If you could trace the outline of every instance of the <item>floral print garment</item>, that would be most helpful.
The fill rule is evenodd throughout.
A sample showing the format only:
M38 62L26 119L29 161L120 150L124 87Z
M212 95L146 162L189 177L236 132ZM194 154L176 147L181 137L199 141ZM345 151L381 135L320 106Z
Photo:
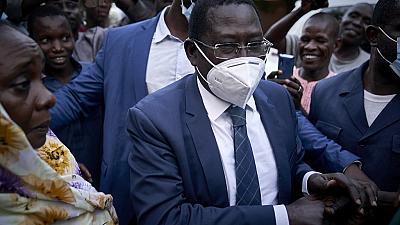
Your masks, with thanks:
M60 142L50 130L47 136L45 145L36 151L32 148L22 130L10 119L2 106L0 104L0 224L36 225L59 224L82 225L119 224L112 203L112 197L97 191L81 177L78 165L68 148Z

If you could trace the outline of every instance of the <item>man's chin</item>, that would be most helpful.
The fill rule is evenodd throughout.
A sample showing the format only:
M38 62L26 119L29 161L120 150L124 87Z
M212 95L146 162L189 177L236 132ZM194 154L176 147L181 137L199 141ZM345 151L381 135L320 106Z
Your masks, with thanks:
M321 65L309 64L303 64L302 66L304 70L309 71L319 70L321 69Z
M347 45L355 46L356 45L360 45L362 41L362 37L358 36L351 37L346 35L342 38L342 42Z

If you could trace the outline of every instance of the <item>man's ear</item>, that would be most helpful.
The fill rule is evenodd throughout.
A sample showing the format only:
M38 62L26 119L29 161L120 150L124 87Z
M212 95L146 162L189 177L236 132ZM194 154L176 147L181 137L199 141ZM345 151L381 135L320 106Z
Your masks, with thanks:
M339 50L339 46L340 47L342 43L342 39L338 37L339 38L336 38L334 45L334 53L338 48Z
M367 39L370 43L371 47L376 47L378 42L377 39L379 32L379 28L373 25L368 25L366 28L366 37Z
M198 56L199 56L197 48L192 40L188 39L184 42L184 46L187 57L193 66L197 66L197 64Z

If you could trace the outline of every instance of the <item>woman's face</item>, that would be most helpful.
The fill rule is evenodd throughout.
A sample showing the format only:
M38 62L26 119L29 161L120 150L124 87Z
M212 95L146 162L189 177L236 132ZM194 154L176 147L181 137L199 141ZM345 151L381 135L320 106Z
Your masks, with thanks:
M2 43L2 51L0 51L0 102L4 107L13 121L22 128L31 144L33 148L40 148L45 142L50 120L49 109L55 105L55 98L44 86L42 82L42 71L44 59L40 49L34 41L10 28L7 34L13 36Z

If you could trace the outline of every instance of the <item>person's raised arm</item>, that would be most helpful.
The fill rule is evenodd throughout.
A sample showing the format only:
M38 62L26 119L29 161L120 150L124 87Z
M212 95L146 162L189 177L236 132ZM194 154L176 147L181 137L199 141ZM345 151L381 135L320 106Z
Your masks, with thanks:
M103 43L103 45L97 55L94 63L83 67L81 74L69 83L55 92L57 102L55 106L50 110L52 118L51 119L51 128L53 129L67 125L80 118L89 116L92 110L96 109L99 105L103 104L104 88L104 71L105 63L107 62L105 50L109 39L109 34L113 32L111 30L107 33Z
M265 33L264 37L273 43L275 48L279 50L282 53L286 52L286 42L285 38L287 34L290 29L295 23L298 20L304 15L312 10L313 10L329 6L327 0L302 0L301 7L293 11L272 25L270 29Z
M119 8L127 15L131 22L132 23L151 18L152 17L156 15L156 13L155 6L150 1L142 0L116 0L114 1L118 8Z

